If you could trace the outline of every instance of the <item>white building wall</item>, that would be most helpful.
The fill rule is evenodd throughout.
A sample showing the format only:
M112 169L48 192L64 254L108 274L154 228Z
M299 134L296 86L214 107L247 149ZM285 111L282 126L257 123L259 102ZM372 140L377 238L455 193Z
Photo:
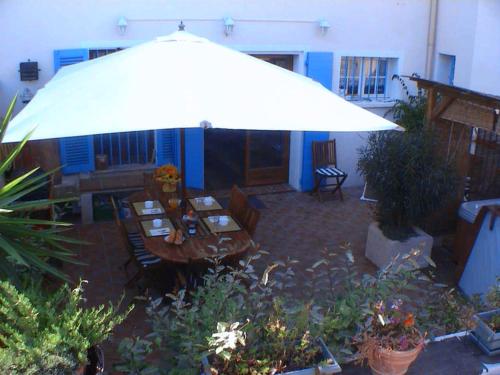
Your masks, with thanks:
M439 53L456 56L455 75L454 83L456 86L469 87L470 83L475 34L477 17L477 0L439 0L438 9L436 43L436 58L434 66L434 72L439 71Z
M475 90L495 95L500 95L500 1L494 0L480 0L478 4L478 18L476 26L470 84L469 88Z
M338 86L341 55L397 57L397 74L424 73L429 5L429 0L314 0L303 1L289 0L151 0L147 1L127 0L14 0L0 2L0 113L4 110L10 98L27 87L34 92L45 84L53 75L53 50L79 47L92 48L127 46L175 31L180 19L184 19L188 31L246 52L294 53L298 58L297 71L304 72L304 56L307 51L330 51L334 53L333 82L334 92ZM362 183L354 168L357 157L355 151L361 142L358 133L335 134L339 149L339 166L351 174L346 185L358 185ZM291 184L299 186L301 162L300 151L301 135L292 135ZM40 80L32 83L19 81L18 64L28 59L39 62ZM235 22L234 32L229 36L224 36L222 18L231 16ZM116 24L120 15L129 19L125 34L120 34ZM325 36L321 34L317 24L319 19L326 19L331 27ZM390 104L386 104L375 111L384 112ZM399 96L395 90L392 95Z
M434 67L435 78L444 74L440 73L439 58L440 53L456 56L454 85L500 96L500 1L496 0L439 0L436 46L436 63Z

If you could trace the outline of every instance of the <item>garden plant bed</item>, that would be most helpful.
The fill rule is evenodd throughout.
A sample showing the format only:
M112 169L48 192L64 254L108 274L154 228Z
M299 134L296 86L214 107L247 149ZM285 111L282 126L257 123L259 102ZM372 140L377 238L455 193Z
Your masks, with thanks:
M318 337L317 342L320 353L318 353L316 364L312 365L308 368L298 369L291 368L290 370L282 373L284 375L328 375L342 372L341 368L328 348L322 339ZM204 357L202 358L203 375L212 375L210 359L214 358ZM234 375L232 374L225 374L228 375Z
M500 309L475 314L474 319L477 324L471 336L478 344L483 351L488 355L496 355L500 354L500 332L496 320L500 314ZM491 322L495 319L494 323Z

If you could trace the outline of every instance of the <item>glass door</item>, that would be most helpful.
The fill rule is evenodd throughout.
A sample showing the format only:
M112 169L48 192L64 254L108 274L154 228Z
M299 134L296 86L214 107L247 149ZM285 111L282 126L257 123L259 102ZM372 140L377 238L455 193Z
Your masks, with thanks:
M289 163L290 135L290 131L260 131L250 130L246 132L245 157L245 186L285 183L288 183L289 173ZM254 55L254 57L261 59L267 62L289 70L293 72L293 55Z
M261 131L249 130L246 135L245 180L245 186L285 183L288 182L289 168L289 154L290 132L286 131Z

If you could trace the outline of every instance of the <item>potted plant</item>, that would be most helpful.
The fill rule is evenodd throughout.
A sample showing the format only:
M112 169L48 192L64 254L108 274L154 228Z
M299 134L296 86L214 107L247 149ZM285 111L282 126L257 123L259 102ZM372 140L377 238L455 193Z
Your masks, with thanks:
M162 191L171 193L176 191L177 187L177 183L181 180L179 172L176 166L171 164L167 164L162 166L155 169L153 177L158 182L162 184Z
M349 243L345 243L340 246L339 250L325 249L321 252L321 259L315 262L311 267L305 270L311 274L311 279L305 284L310 294L307 300L313 300L320 308L321 316L319 331L333 354L340 364L353 361L357 356L357 348L354 339L369 317L373 315L372 306L380 300L386 300L393 296L397 296L405 301L409 301L408 293L412 295L412 307L418 312L420 326L424 323L421 312L427 308L429 301L423 298L414 298L416 285L427 293L433 290L431 279L425 277L420 270L409 267L413 262L416 255L416 251L402 256L402 262L393 261L386 267L374 273L360 273L356 260L353 254ZM430 266L435 266L432 262Z
M360 354L359 359L360 362L367 361L374 375L402 375L406 373L410 365L418 356L424 345L424 335L416 328L414 315L410 312L404 311L402 300L397 300L387 306L382 300L375 304L372 315L368 320L363 329L358 336L358 345Z
M290 319L290 313L285 313L280 306L276 305L274 315L255 323L248 321L244 324L237 322L231 324L218 322L216 331L208 340L210 354L202 359L204 375L225 374L229 375L246 374L261 374L328 375L341 372L341 369L321 338L315 339L303 324L307 324L307 317L308 313L304 307L298 311L298 319Z
M83 295L82 281L73 291L66 284L53 293L46 293L38 283L22 290L3 280L0 284L0 373L16 375L27 374L67 374L72 372L76 375L97 373L95 362L102 361L102 354L96 346L108 338L114 327L125 319L131 308L122 313L117 312L117 306L110 305L107 309L103 306L88 308L82 307ZM87 366L89 359L94 363L93 370Z
M376 195L376 222L369 225L365 256L382 269L398 254L408 254L415 248L420 248L420 256L416 260L415 267L424 267L427 263L426 258L430 257L433 238L418 227L429 215L444 205L455 190L455 174L451 164L438 154L436 141L431 132L425 129L415 129L404 132L394 131L377 132L370 135L367 144L359 150L360 156L358 168Z
M120 346L121 362L115 369L133 374L141 374L200 375L200 366L205 374L235 375L244 373L265 375L298 371L297 374L332 374L340 371L340 367L321 339L317 339L319 332L311 316L312 306L276 297L273 290L280 285L269 275L279 265L275 264L268 267L261 278L256 276L251 262L261 256L263 251L240 262L238 267L226 266L221 263L223 258L216 260L205 275L203 283L189 294L183 290L167 296L170 301L152 300L147 311L153 331L145 338L134 341L129 339ZM151 350L151 344L160 356L156 364L147 363L147 355Z
M496 285L492 287L486 296L486 303L489 310L484 312L475 314L473 318L475 325L472 335L473 339L477 342L479 346L487 355L491 355L500 353L500 278Z

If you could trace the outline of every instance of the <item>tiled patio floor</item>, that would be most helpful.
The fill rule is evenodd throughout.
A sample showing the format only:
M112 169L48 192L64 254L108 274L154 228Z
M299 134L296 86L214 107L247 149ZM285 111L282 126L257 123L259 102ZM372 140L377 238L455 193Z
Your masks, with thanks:
M299 285L307 276L304 269L313 264L319 258L319 253L324 247L335 249L344 241L350 241L357 266L361 272L373 272L377 269L364 257L364 249L368 224L371 220L372 204L360 201L361 190L357 188L345 188L343 203L337 199L330 199L322 203L305 193L293 192L261 195L257 197L267 206L261 210L261 217L255 237L256 242L272 254L263 262L269 263L275 259L285 259L289 257L300 261L296 271ZM125 272L118 267L127 259L126 250L122 248L118 231L113 222L109 221L82 226L77 224L76 231L81 239L92 242L92 244L80 247L78 258L88 264L86 266L66 265L65 270L74 279L82 278L89 281L86 290L89 305L100 304L118 300L124 291L126 279ZM139 302L127 321L117 328L112 342L104 344L108 372L111 368L111 364L118 359L115 351L118 343L122 338L145 333L147 328L143 303ZM130 303L137 291L128 289L124 303ZM259 268L266 266L262 263Z

